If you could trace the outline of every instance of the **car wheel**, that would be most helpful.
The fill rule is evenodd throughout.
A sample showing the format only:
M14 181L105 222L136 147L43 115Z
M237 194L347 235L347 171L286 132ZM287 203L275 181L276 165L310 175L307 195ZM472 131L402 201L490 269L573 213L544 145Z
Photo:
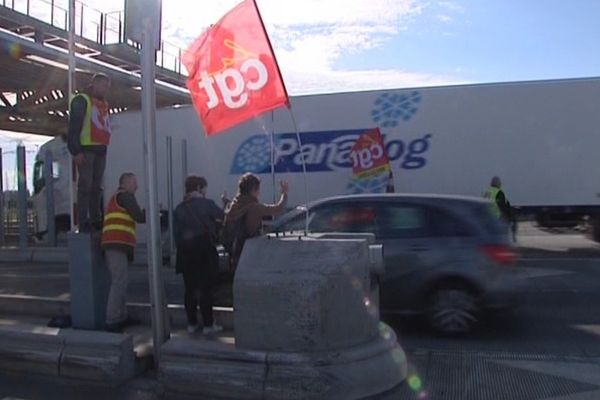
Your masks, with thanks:
M435 290L430 297L427 315L431 327L444 334L453 335L458 335L467 333L473 329L474 325L478 322L479 308L477 298L468 289L458 286L445 286Z

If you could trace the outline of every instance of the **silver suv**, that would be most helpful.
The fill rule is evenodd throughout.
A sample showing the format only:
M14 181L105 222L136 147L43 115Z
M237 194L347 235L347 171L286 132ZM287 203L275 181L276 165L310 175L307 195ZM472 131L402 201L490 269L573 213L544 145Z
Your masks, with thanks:
M516 266L516 254L508 235L508 228L492 215L489 203L480 199L455 196L378 194L374 195L357 195L328 198L309 204L309 232L372 232L384 248L386 271L380 282L380 302L382 312L424 313L432 327L443 333L453 334L469 332L486 310L509 308L517 304L518 288L522 285ZM276 220L271 228L274 232L305 230L306 207L299 207Z

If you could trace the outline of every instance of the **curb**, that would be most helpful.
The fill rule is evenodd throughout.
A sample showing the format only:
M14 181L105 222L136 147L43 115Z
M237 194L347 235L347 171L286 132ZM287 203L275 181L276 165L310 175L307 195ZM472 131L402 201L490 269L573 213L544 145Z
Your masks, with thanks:
M132 336L128 335L66 329L64 330L22 323L17 325L0 327L0 369L15 372L26 372L54 376L117 384L130 379L134 376L137 369Z
M39 263L43 264L54 263L59 263L68 264L69 260L67 247L36 247L20 248L14 247L12 248L0 248L0 263L9 263L13 262L28 263ZM135 251L134 265L147 265L147 251L144 249L140 249Z
M46 297L15 295L0 295L0 314L12 314L44 317L51 318L57 316L70 314L70 300L59 299ZM147 303L127 303L128 315L146 325L151 325L151 305ZM216 322L226 329L233 330L233 308L227 307L213 307ZM187 325L187 319L183 305L177 304L168 304L168 312L170 317L171 323L179 326L183 326Z

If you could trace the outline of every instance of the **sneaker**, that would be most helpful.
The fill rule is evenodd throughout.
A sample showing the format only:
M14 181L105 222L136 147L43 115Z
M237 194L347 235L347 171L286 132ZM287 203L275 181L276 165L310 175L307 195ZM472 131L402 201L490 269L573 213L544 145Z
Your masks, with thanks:
M193 334L198 331L199 327L197 324L195 325L188 325L187 330L187 331L189 334Z
M215 324L212 325L214 326L204 327L203 330L203 334L205 335L209 335L218 333L222 331L223 331L223 327Z

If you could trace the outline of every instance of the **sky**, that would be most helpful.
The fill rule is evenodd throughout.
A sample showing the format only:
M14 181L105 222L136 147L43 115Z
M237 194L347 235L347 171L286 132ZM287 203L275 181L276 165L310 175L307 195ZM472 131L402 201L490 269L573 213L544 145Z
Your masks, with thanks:
M476 83L600 76L600 54L597 50L600 39L600 1L593 0L302 0L257 0L290 94L299 94L468 83ZM163 39L185 48L204 30L237 4L239 0L204 1L192 0L163 0ZM123 0L85 0L90 5L106 11L123 9Z
M332 92L471 83L481 83L600 76L600 53L597 49L600 38L600 0L274 0L256 0L264 20L289 93L293 95ZM204 1L198 0L163 0L163 39L171 44L185 49L208 27L216 22L241 0ZM90 9L106 12L124 10L124 0L80 0L89 6L84 14L88 17L99 14ZM41 15L49 13L49 1L35 0L30 7ZM25 9L27 0L14 0L17 8ZM67 0L53 0L57 6L67 8ZM64 15L56 8L54 20L64 20ZM175 54L175 47L169 46L168 51ZM94 36L96 27L88 24Z
M600 0L265 0L256 0L264 20L289 93L293 95L332 92L443 85L600 76L600 22ZM240 0L205 1L195 0L163 0L163 39L184 49L208 27L216 22ZM33 151L47 139L42 137L28 138L2 133L0 143L3 149L5 169L15 164L12 154L17 143L24 139L28 150ZM124 0L83 0L88 5L104 13L124 9ZM15 0L16 7L26 8L26 0ZM67 0L55 0L55 4L66 8ZM40 16L49 14L47 7L38 9ZM59 12L54 12L57 20L64 18ZM7 183L14 181L13 177L4 176ZM50 3L37 0L37 6Z

